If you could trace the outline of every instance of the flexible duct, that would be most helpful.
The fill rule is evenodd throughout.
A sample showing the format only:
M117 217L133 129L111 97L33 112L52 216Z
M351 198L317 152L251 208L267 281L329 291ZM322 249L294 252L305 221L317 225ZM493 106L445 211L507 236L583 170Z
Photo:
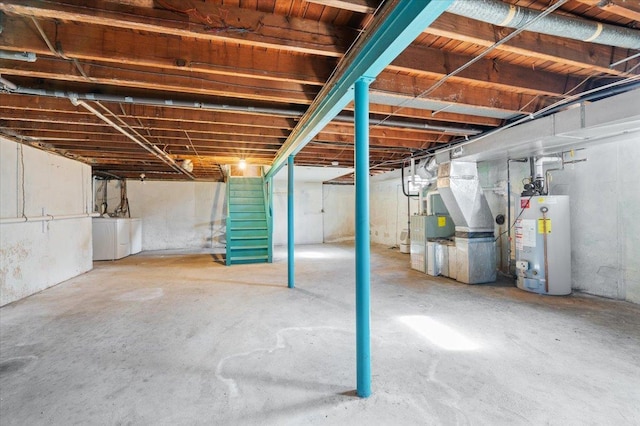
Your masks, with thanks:
M630 49L640 49L640 31L627 28L559 15L549 15L529 24L528 23L542 13L538 11L505 3L499 0L457 0L448 8L447 12L499 26L517 29L527 24L527 31L531 31L548 35Z

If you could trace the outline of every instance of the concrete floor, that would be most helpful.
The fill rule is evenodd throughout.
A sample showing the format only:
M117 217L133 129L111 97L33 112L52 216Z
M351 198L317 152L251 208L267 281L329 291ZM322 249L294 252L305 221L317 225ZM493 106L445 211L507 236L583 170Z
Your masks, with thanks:
M522 292L506 284L469 286L444 279L433 279L407 268L408 256L378 245L372 250L372 347L373 395L365 400L353 396L355 381L353 248L348 245L318 245L297 248L297 289L287 290L284 252L278 252L275 264L224 267L209 254L145 253L114 262L99 262L91 272L0 310L0 421L1 425L74 424L446 424L481 424L640 425L640 305L585 296L545 297Z

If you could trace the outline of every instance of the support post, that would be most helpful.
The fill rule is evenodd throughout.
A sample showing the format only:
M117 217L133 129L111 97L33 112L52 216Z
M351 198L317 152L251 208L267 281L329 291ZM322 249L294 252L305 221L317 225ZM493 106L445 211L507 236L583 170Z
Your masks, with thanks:
M288 158L288 288L294 288L294 233L294 156L291 154Z
M355 213L356 263L356 340L357 362L357 395L364 398L370 396L371 392L370 320L370 266L369 177L369 85L373 79L361 76L355 83L355 185L356 209Z

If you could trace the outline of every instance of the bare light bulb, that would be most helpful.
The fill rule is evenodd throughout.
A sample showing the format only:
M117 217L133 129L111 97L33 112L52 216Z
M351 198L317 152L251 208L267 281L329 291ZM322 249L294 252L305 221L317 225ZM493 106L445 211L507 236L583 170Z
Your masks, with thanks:
M238 165L239 169L241 170L245 170L246 168L246 160L242 159L240 159Z

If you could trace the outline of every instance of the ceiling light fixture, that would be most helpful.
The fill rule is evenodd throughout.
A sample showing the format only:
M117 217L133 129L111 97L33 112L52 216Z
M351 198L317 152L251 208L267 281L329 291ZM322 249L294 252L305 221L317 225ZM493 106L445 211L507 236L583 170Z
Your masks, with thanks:
M238 165L239 169L241 170L245 170L246 168L246 160L244 159L240 159Z

